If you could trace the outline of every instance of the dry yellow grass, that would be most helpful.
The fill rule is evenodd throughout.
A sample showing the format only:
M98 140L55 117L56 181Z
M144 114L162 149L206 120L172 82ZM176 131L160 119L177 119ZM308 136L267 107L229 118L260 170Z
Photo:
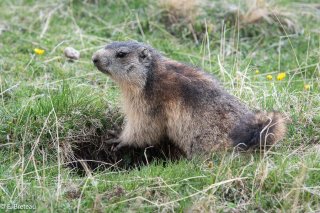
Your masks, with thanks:
M200 12L200 1L198 0L183 0L179 1L175 0L160 0L159 3L159 7L165 11L168 15L168 21L171 23L177 23L182 21L182 20L193 23Z
M249 25L264 23L264 22L269 24L278 26L282 29L287 30L294 32L298 31L299 27L297 23L295 14L287 8L282 8L273 4L269 1L265 0L246 0L244 8L232 7L229 6L229 12L227 9L227 14L234 17L233 20L237 20L239 24L240 28L244 28Z

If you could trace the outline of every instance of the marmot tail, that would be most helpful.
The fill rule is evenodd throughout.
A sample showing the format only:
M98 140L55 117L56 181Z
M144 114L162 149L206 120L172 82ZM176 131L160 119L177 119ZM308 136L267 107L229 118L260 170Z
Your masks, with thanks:
M269 147L279 141L285 136L286 132L286 121L283 116L283 115L277 112L267 112L269 113L261 112L256 112L258 113L245 115L230 133L230 138L233 140L234 146L238 147L242 149L258 148L262 148Z

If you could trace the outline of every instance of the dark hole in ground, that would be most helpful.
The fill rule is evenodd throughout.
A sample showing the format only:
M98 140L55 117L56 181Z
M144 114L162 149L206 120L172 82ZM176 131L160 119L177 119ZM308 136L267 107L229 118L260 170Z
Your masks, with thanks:
M102 149L92 145L91 143L81 143L74 152L75 159L80 161L76 162L70 164L70 166L83 170L83 166L81 160L85 162L91 170L98 169L129 169L139 167L150 163L154 161L162 161L165 165L166 161L173 161L178 159L183 156L180 150L169 142L164 140L159 145L151 147L140 148L132 147L124 147L116 152L112 151L112 145L104 146Z
M142 148L130 147L123 147L115 153L112 149L114 145L103 143L108 139L115 137L108 133L111 130L120 133L122 129L117 126L122 126L123 120L118 110L112 111L108 110L104 124L96 125L91 124L84 129L72 132L67 138L66 143L63 145L64 155L67 161L72 162L67 165L76 169L80 172L85 170L87 166L90 170L113 169L117 170L122 169L129 169L147 165L154 161L161 162L164 164L169 161L175 161L184 157L183 152L176 146L171 143L169 139L165 138L157 145Z

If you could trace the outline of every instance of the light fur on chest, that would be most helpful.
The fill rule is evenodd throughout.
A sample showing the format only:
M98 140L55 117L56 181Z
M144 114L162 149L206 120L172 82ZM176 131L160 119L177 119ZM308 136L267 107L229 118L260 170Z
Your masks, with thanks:
M138 146L152 145L158 142L165 133L165 125L162 121L157 118L151 116L149 112L151 108L141 94L123 93L122 105L123 111L125 115L125 126L123 131L121 135L121 139L126 143L133 145Z

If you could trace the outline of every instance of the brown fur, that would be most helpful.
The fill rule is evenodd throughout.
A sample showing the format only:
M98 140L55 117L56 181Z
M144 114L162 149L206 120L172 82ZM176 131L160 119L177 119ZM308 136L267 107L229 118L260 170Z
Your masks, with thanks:
M243 148L257 147L261 144L271 145L282 139L286 131L285 122L281 115L275 112L267 113L255 113L233 96L229 94L221 87L216 79L201 70L166 58L150 47L136 42L116 42L109 45L104 49L97 52L93 58L98 69L109 74L119 85L123 95L123 110L126 116L126 124L119 138L121 146L130 145L141 147L158 143L167 136L171 141L182 149L188 157L195 155L207 154L219 149L234 146L239 146ZM117 58L116 54L124 48L126 56L122 58ZM108 57L108 64L103 61L104 57ZM131 70L124 72L126 70L129 65Z

